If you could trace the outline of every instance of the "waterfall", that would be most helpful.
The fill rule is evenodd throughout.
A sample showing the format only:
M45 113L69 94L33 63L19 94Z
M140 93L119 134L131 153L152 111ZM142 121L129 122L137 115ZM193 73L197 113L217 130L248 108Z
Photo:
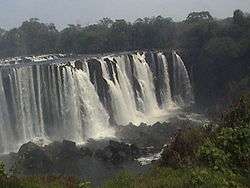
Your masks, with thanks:
M135 70L135 76L137 79L139 83L141 89L142 97L142 110L148 115L152 113L160 111L159 110L159 106L158 108L155 92L155 88L153 82L153 75L150 69L148 64L145 59L145 54L141 55L137 53L136 55L133 55Z
M183 106L188 106L192 104L194 99L192 91L192 89L188 72L180 56L179 56L174 50L172 54L173 56L173 78L174 88L173 95L174 100L178 105Z
M0 122L1 120L0 127L0 152L6 152L13 149L8 143L13 141L13 134L11 131L11 126L10 124L8 110L6 100L5 92L3 87L2 76L0 72L0 102L1 106L0 111Z
M149 56L153 59L151 64L146 53L137 53L86 58L82 60L75 60L68 62L55 63L51 62L47 64L37 62L30 65L0 67L0 153L7 153L13 151L17 151L22 144L31 141L45 143L53 141L59 141L64 139L71 140L79 144L86 142L90 138L97 139L115 136L114 126L119 125L127 125L131 122L136 125L143 123L151 124L160 121L165 121L168 115L172 113L172 107L190 105L193 100L192 91L188 73L181 58L175 53L173 53L173 70L170 72L170 64L163 52L158 53L154 52Z
M1 106L0 111L0 153L15 151L24 143L30 141L38 141L42 138L45 142L49 141L67 139L80 143L84 143L88 138L92 138L96 139L106 137L114 137L114 132L109 123L109 116L101 103L94 87L90 82L88 72L83 70L76 70L69 66L48 65L50 66L37 65L19 68L12 68L4 71L0 71L0 102ZM10 97L6 98L6 92L9 92Z
M104 108L100 102L99 98L96 92L94 87L91 83L89 79L89 77L87 73L81 70L77 70L76 73L76 82L78 90L77 95L78 93L78 100L80 104L80 111L79 116L80 114L81 119L86 125L84 131L86 137L94 138L95 139L107 137L113 137L114 133L113 129L109 126L109 116ZM80 128L79 132L83 132Z
M170 80L169 75L169 67L166 57L163 53L159 53L157 54L158 58L158 62L162 64L162 66L161 66L163 70L162 69L163 79L163 87L161 91L160 92L161 99L163 103L162 105L164 109L167 109L172 107L173 106L173 102L171 96Z

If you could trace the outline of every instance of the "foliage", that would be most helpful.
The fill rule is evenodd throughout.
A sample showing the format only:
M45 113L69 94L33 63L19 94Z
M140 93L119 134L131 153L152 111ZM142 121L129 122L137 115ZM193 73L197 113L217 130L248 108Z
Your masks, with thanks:
M25 178L10 177L0 178L0 187L13 188L78 188L78 180L72 177L63 177L49 176L47 177L23 177Z
M177 168L177 170L183 170L188 167L192 170L192 182L196 187L244 187L250 185L249 179L250 175L250 95L246 94L229 110L225 112L221 120L215 124L215 122L201 129L193 128L179 132L173 141L168 147L166 147L162 155L160 166L173 167ZM198 166L202 166L197 169ZM210 179L213 180L211 183Z
M186 22L191 23L202 21L206 20L210 21L214 19L213 18L208 11L204 11L200 12L193 12L189 14L186 20Z
M190 168L192 169L184 168L175 169L169 168L165 168L162 167L153 169L150 173L138 176L127 173L129 172L124 172L116 177L105 183L104 188L156 188L160 187L169 188L184 188L199 187L203 188L216 187L246 187L247 184L243 183L245 179L231 172L222 173L214 171L210 169L204 168Z
M83 183L82 181L79 185L79 188L91 188L91 182L85 181Z
M2 177L6 176L5 170L4 167L4 163L0 161L0 177Z
M104 18L97 23L83 27L80 25L70 25L61 31L57 30L54 24L47 24L41 23L38 19L34 18L24 22L22 24L19 28L15 28L9 31L5 32L1 30L0 35L0 57L4 57L20 55L29 55L47 53L55 53L59 52L64 53L99 53L115 51L120 51L150 48L163 48L167 45L171 46L172 39L174 34L174 25L171 19L158 16L158 17L139 19L135 22L133 24L122 19L119 19L114 21L108 18Z
M238 171L242 173L250 173L250 108L250 104L247 99L241 98L240 102L228 112L224 116L221 122L220 121L220 126L214 135L206 144L202 145L198 153L199 156L202 162L205 162L209 166L217 170L231 169Z
M206 140L206 136L205 131L201 128L186 128L188 129L180 130L180 131L176 136L172 142L165 148L162 154L160 163L164 166L168 166L177 167L187 166L191 165L196 162L196 152L202 143Z
M198 154L200 158L201 161L206 161L207 165L215 170L224 170L224 168L229 166L229 158L228 154L226 154L223 150L218 148L212 143L207 143L203 145L202 145L198 152Z
M235 24L243 24L244 22L244 13L240 10L239 9L234 11L233 19Z

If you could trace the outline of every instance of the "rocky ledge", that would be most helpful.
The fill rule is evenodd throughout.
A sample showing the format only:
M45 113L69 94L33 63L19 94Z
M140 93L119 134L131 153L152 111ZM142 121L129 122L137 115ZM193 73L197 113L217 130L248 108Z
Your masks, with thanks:
M179 131L194 126L201 126L202 121L198 121L193 118L188 118L188 116L182 116L184 117L173 118L171 121L163 123L157 123L151 126L143 124L136 126L132 124L125 126L116 126L116 136L119 141L115 140L94 140L90 139L85 145L79 146L75 143L71 141L65 140L61 142L53 142L47 145L43 146L30 142L22 145L18 152L9 154L8 156L0 157L5 163L11 173L18 176L41 175L77 176L78 177L89 180L96 185L118 173L123 170L132 171L135 173L141 173L151 167L150 162L160 158L162 149L164 145L170 143ZM146 166L142 166L142 164L146 164Z
M128 144L111 140L105 140L97 141L91 140L85 145L81 147L76 145L76 143L66 140L60 142L54 142L46 146L42 147L35 144L36 143L29 142L21 146L18 152L10 154L11 160L15 162L12 166L12 172L17 174L28 175L46 175L50 174L71 175L75 175L80 176L82 169L79 169L81 163L89 161L95 161L95 163L102 164L100 163L116 166L122 165L124 163L131 162L135 162L135 158L136 159L145 154L145 149L139 149L136 145L132 144Z

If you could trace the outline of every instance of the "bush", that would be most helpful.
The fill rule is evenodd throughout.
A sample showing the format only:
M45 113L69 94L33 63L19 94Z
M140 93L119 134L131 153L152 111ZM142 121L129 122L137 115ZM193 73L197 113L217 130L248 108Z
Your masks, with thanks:
M83 183L82 181L79 185L79 188L91 188L91 182L85 181Z
M13 177L6 177L8 176L0 178L0 187L7 188L79 188L79 181L73 177L58 177L54 176L36 177L25 177L21 178Z
M197 159L196 156L197 151L207 138L207 134L204 128L190 128L182 130L181 130L174 139L173 142L168 145L164 150L162 154L160 164L163 166L179 167L183 166L187 166L191 165L195 163Z
M222 171L227 167L229 166L229 156L222 150L218 148L214 145L214 143L209 142L200 147L199 152L198 150L198 155L201 161L206 163L206 165L207 165L215 170L222 170Z
M136 176L131 174L128 172L125 171L121 173L112 179L108 181L104 184L103 188L134 188L135 186L135 184Z
M245 187L248 185L243 183L245 179L244 179L240 176L230 171L226 171L222 172L211 170L213 169L203 168L195 168L197 169L193 169L191 175L191 187L201 187L205 188L216 187L228 187L233 188L233 187L237 188L241 187Z
M0 177L2 177L6 176L4 168L4 163L0 161Z
M245 173L250 173L250 118L250 107L248 102L246 99L242 98L239 103L228 112L224 116L221 122L219 127L211 138L205 144L201 146L198 152L199 159L204 163L213 168L222 170L227 168Z
M248 95L244 96L240 99L239 103L234 106L227 112L224 115L221 122L220 123L221 127L234 128L242 128L246 127L249 128L250 122L250 93L248 97Z
M159 167L154 169L150 172L144 175L135 176L128 173L129 172L124 172L116 177L105 183L105 185L101 188L162 188L190 188L197 187L201 188L220 187L245 187L248 185L240 182L244 182L247 179L243 179L239 176L229 171L225 172L213 171L212 169L204 168L180 168L176 169Z

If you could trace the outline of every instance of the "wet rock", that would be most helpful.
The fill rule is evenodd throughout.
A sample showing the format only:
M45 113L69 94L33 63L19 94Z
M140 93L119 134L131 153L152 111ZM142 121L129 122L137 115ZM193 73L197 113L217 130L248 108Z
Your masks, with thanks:
M31 142L28 143L23 145L18 152L16 158L16 169L22 173L23 174L31 175L42 174L52 173L54 171L52 166L52 162L47 154L44 149L35 144Z
M103 149L100 149L96 151L95 156L105 161L109 161L115 164L125 162L123 161L133 160L140 156L140 150L137 146L119 142L114 141L110 141L108 146Z
M83 62L79 60L78 60L76 61L75 62L75 68L81 70L83 70Z
M45 147L45 149L48 154L53 161L61 158L67 159L65 158L78 158L80 156L80 152L76 146L76 143L71 141L64 140L62 143L58 142L54 142Z
M121 126L117 127L116 135L119 138L124 142L130 143L134 143L135 144L140 148L152 147L152 146L160 151L163 145L167 143L168 143L171 134L172 135L177 131L176 127L171 125L167 123L156 123L155 125L151 126L144 124L139 125L141 126L136 126L132 124L130 124L127 126Z
M89 148L85 147L81 147L83 148L80 148L80 152L83 157L87 156L91 156L90 157L93 155L93 151Z
M17 174L26 175L70 175L78 175L82 173L84 167L89 168L89 164L90 162L96 165L105 165L107 162L111 165L121 165L128 162L132 162L142 154L141 150L135 145L128 144L120 142L109 140L111 141L106 140L98 141L90 140L90 143L82 147L77 147L76 143L69 141L65 140L62 142L54 142L46 146L39 146L31 142L24 144L16 154L12 154L12 160L15 161L13 168Z
M100 100L105 107L109 113L109 114L113 114L111 104L111 98L109 92L109 87L106 80L103 77L102 69L101 64L97 59L90 59L87 61L88 65L89 73L90 77L90 81L91 81L93 85L96 85L97 92L100 99ZM114 121L114 119L111 115L111 121Z

